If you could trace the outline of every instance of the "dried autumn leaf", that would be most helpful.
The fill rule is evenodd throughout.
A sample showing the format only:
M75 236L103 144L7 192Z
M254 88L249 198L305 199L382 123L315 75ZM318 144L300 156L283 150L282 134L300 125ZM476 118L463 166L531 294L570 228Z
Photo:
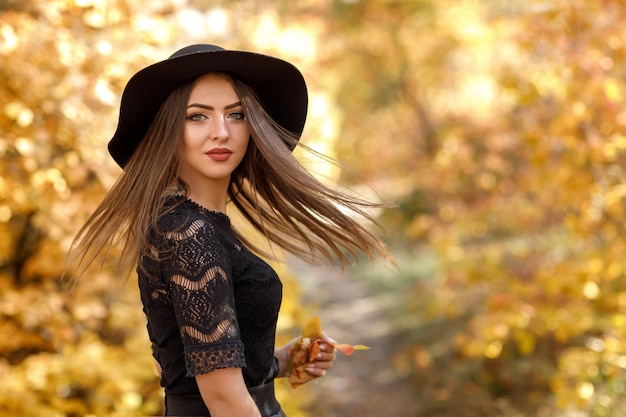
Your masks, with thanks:
M322 329L320 317L316 316L308 321L305 326L300 337L292 345L288 352L289 360L287 365L286 374L289 378L290 385L295 388L315 378L316 377L306 371L305 367L314 362L317 355L320 351L320 345L322 342ZM348 356L352 355L355 350L368 350L369 347L362 345L336 344L328 343L344 354Z
M355 345L341 344L337 344L333 346L345 355L350 356L357 350L367 350L371 349L367 346L363 345Z
M302 337L305 338L317 339L322 337L322 330L321 321L319 316L314 316L307 322L302 332Z

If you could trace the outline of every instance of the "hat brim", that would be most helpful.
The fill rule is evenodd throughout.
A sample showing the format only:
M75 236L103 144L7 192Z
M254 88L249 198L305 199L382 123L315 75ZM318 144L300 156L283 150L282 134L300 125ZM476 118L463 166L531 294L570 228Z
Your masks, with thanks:
M307 113L308 99L305 81L299 70L291 64L278 58L251 52L226 50L206 44L207 48L197 48L190 53L179 55L151 65L137 72L129 81L122 95L118 125L115 133L108 145L108 150L115 161L123 168L139 144L160 107L173 90L179 86L209 72L225 72L244 82L256 92L262 104L270 116L281 126L299 137L303 130ZM288 145L292 150L294 145Z

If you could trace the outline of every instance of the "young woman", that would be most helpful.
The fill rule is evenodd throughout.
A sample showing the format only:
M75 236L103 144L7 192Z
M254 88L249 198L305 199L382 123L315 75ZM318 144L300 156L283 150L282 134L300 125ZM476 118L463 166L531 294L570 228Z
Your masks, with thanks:
M145 68L133 76L123 92L118 127L107 149L124 172L77 235L70 254L80 276L98 255L122 244L122 258L137 263L138 280L150 339L166 396L166 415L227 417L285 416L274 396L273 379L284 376L290 345L274 348L276 324L282 296L282 284L273 269L256 255L271 255L271 244L311 262L322 257L344 263L362 252L369 257L389 256L383 244L353 217L354 212L372 221L364 210L374 205L329 189L311 176L292 155L304 126L308 102L306 85L300 71L284 60L250 52L225 50L214 45L193 45L177 51L170 58ZM333 341L325 335L318 358L306 369L315 377L323 376L335 360ZM267 241L267 246L256 244L232 228L227 209L240 213Z

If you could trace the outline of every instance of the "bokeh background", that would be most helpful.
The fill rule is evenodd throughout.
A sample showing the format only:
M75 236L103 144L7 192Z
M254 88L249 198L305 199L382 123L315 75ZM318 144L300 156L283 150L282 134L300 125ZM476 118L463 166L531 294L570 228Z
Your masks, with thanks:
M359 173L311 162L318 175L396 205L378 214L399 267L365 262L342 271L330 266L309 267L292 260L276 265L285 281L285 300L279 324L281 342L295 336L307 318L318 313L332 336L344 343L367 343L373 348L339 360L329 376L294 391L282 382L278 394L290 417L383 415L408 417L519 416L593 417L626 415L626 236L624 226L626 139L626 2L615 0L109 0L0 0L0 389L1 416L141 416L162 414L162 395L153 367L135 281L105 268L93 272L75 288L62 278L64 257L73 235L120 172L104 149L115 127L120 94L131 73L189 43L202 42L278 55L301 67L310 88L310 114L303 143L343 161Z

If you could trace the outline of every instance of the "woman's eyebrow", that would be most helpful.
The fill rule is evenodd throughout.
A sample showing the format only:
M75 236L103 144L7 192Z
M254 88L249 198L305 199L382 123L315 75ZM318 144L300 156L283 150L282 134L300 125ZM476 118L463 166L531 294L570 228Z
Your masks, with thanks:
M207 105L199 103L192 103L187 106L187 108L195 107L202 108L208 110L214 110L214 107L212 106ZM236 107L241 106L241 102L236 102L225 106L224 109L227 110Z

